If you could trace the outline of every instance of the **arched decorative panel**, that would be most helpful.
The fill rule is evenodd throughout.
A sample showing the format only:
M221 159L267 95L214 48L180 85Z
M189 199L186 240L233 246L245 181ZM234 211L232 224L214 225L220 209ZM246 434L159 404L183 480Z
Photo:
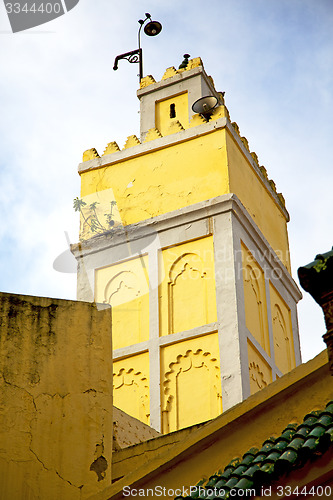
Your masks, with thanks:
M242 245L243 259L243 274L244 292L245 308L246 326L253 336L267 353L270 354L270 347L268 334L267 315L267 309L265 293L265 285L264 274L262 270L246 247Z
M150 414L149 409L149 384L146 376L140 371L138 371L133 368L119 368L113 374L113 378L114 388L113 392L114 402L113 400L114 405L127 413L145 423L149 424L149 418Z
M159 287L159 315L160 335L167 335L184 331L212 323L217 321L216 304L216 295L214 261L214 248L212 235L164 249L160 254L160 268L163 275Z
M274 343L275 361L278 367L284 371L288 371L292 369L291 362L290 343L285 320L281 309L278 304L275 304L272 313Z
M199 255L192 253L186 253L177 259L172 265L169 272L168 292L169 318L169 333L172 333L193 328L208 323L208 304L206 272L203 269L203 264Z
M272 323L274 347L274 351L275 363L281 372L285 373L291 370L295 367L295 359L293 337L290 310L286 303L271 283L270 285L271 308L272 316Z
M220 373L219 365L216 358L211 355L211 353L199 349L195 351L189 350L183 355L178 355L176 361L169 364L169 370L164 374L163 391L163 432L169 432L195 424L215 417L222 412L222 403Z
M111 305L113 350L147 340L149 333L149 298L147 281L141 263L136 259L133 260L98 271L98 279L101 281L100 290L103 283L103 290L102 301ZM102 280L104 272L105 278ZM100 300L99 295L96 300Z

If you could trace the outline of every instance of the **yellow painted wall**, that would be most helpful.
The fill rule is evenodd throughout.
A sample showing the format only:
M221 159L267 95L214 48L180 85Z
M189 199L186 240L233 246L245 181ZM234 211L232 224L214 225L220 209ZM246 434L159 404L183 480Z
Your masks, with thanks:
M163 250L160 256L160 271L164 270L164 278L159 287L160 325L160 335L166 335L177 332L182 331L213 322L217 321L216 305L213 236L209 236Z
M105 207L113 198L117 203L117 216L124 226L153 217L221 195L231 192L237 195L285 266L290 270L289 248L286 219L276 202L261 181L229 132L226 128L216 130L210 133L139 156L133 157L110 166L91 170L81 173L81 197L91 200L94 192L99 191L98 200Z
M270 348L267 315L266 293L265 286L265 280L263 271L250 252L242 242L243 279L245 307L246 325L251 333L265 351L270 355Z
M188 115L188 93L186 92L179 95L173 96L155 103L155 126L160 132L164 136L172 133L172 127L170 127L175 120L179 121L184 128L188 128L189 124ZM171 109L169 108L174 104L174 112L175 116L173 117L170 116Z
M114 401L114 405L134 417L149 425L150 410L149 395L149 356L148 352L132 356L119 360L114 361L113 365Z
M229 132L228 131L226 139L229 172L230 192L235 193L239 198L276 253L279 258L289 271L291 270L290 265L289 246L287 230L287 225L285 217L277 205L273 198L266 189L242 152Z
M295 359L290 309L275 288L271 282L270 285L270 294L274 344L274 352L276 365L280 369L282 373L286 373L296 366Z
M162 429L164 433L171 432L215 417L222 412L221 379L219 358L218 335L214 333L174 344L163 348L161 354L161 387L162 409Z
M104 167L81 173L81 198L99 191L100 199L105 191L105 196L110 196L107 190L112 189L122 224L127 225L166 213L229 192L225 138L225 129L207 135L194 138L188 141L158 150L144 155L131 158L108 167Z
M145 341L149 339L149 290L148 267L148 256L142 256L113 265L102 268L95 271L95 301L112 305L112 326L113 348L116 349Z
M152 150L140 154L139 141L133 136L126 144L127 158L111 165L81 172L81 197L91 202L95 195L102 207L106 207L113 199L117 202L116 223L125 226L142 221L228 193L235 193L239 198L283 263L290 270L286 217L263 182L259 177L226 126L185 140L179 133L180 142L153 149L158 141L148 140L144 145L152 144ZM217 321L214 269L213 240L211 236L165 249L160 253L159 320L159 335L165 336ZM133 269L141 263L135 260L96 271L96 300L109 302L114 306L112 315L114 343L115 349L149 340L149 294L141 292L139 285L134 284L137 272ZM244 272L244 289L247 327L270 356L265 285L262 269L244 246L243 252ZM188 122L188 96L186 92L155 103L155 125L158 131L150 129L149 137L168 136L175 138L180 128L179 121L186 130L190 126ZM150 410L137 407L135 394L133 408L129 402L131 390L136 392L135 383L119 385L117 394L120 408L145 421ZM182 410L179 414L175 413L163 429L174 429L197 422L203 416L188 418L189 412ZM148 381L148 354L127 358L126 363L139 362L139 372ZM221 106L216 113L216 119L229 113ZM175 104L176 117L170 118L170 104ZM205 123L198 114L190 125ZM122 373L134 368L129 364ZM131 156L131 145L137 146ZM89 235L86 223L84 236Z
M251 395L258 391L266 387L272 382L272 372L271 368L250 341L248 339L248 357L249 367L250 387Z
M112 367L110 309L99 310L96 305L87 303L0 293L0 322L1 326L0 349L0 500L80 500L100 491L111 484L112 405Z
M144 498L148 497L147 489L165 488L163 497L172 500L185 488L196 485L199 480L205 480L224 467L236 457L240 458L253 447L260 449L265 441L271 436L280 436L286 426L292 422L302 423L304 416L314 409L324 409L325 405L333 398L333 391L326 350L309 362L301 365L291 372L222 414L215 420L184 435L184 431L166 436L159 437L153 442L143 443L121 454L124 460L117 465L118 475L125 475L103 493L95 496L90 500L121 500L124 486L132 485L139 497L139 489ZM325 484L329 477L329 485L332 479L332 454L328 452L328 460L325 468L310 463L311 471L318 475L307 478L305 472L308 465L283 477L279 484L291 484L296 487L295 474L299 484L312 484ZM134 466L132 459L126 460L126 456L131 454L136 462ZM182 490L178 493L174 493L177 488ZM137 452L140 458L134 458Z

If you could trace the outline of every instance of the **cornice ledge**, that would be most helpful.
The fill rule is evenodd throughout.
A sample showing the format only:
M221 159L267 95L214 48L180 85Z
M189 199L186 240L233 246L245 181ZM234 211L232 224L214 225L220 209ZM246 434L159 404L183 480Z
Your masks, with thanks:
M227 124L227 117L222 117L215 121L209 122L177 132L177 133L157 138L151 141L119 151L83 162L78 165L78 172L81 174L88 171L112 165L139 156L184 142L192 139L212 132L216 130L225 128Z

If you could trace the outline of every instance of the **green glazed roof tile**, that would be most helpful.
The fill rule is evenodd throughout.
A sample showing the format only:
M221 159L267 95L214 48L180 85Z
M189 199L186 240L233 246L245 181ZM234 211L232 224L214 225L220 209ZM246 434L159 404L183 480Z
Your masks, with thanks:
M256 465L252 465L243 475L243 477L252 478L254 474L258 469L259 471L259 465L255 464Z
M215 487L218 489L223 487L231 476L234 470L238 467L240 463L240 458L235 458L237 459L234 459L225 467L224 472L220 475L219 480L215 483Z
M236 476L236 477L241 475L241 474L247 470L248 466L248 464L244 464L237 467L233 472L231 476L232 477Z
M237 483L239 479L239 477L237 476L232 476L227 482L224 486L223 488L227 490L229 490L233 488Z
M235 485L235 489L247 490L252 489L254 485L254 481L246 477L242 477L239 482Z
M326 452L330 446L333 446L333 426L329 429L320 437L319 442L319 448L322 453Z
M211 475L206 485L206 487L214 487L217 482L221 479L222 473L219 474L217 473L212 476Z
M296 463L298 456L298 455L297 451L292 449L288 449L281 455L277 463L277 464L283 462L281 461L286 461L292 464Z
M219 480L215 485L216 488L219 489L223 488L225 485L227 481L227 479L223 478Z
M333 401L331 401L326 405L326 410L324 411L331 413L329 414L333 415Z
M228 500L239 497L230 490L243 490L243 497L245 490L251 490L260 491L261 486L269 483L273 480L277 480L281 475L294 469L302 467L308 458L313 458L324 453L333 446L333 401L330 401L322 411L312 411L306 414L303 421L300 425L290 424L285 428L279 437L271 437L265 441L260 449L252 448L240 458L234 459L225 467L223 472L219 471L213 474L204 485L205 490L203 494L194 493L185 499L210 500ZM225 495L214 496L214 488L225 490ZM185 500L181 495L174 500ZM247 494L245 498L251 498Z
M240 463L241 466L250 464L253 460L255 456L258 452L258 449L256 448L252 448L242 456L244 457Z

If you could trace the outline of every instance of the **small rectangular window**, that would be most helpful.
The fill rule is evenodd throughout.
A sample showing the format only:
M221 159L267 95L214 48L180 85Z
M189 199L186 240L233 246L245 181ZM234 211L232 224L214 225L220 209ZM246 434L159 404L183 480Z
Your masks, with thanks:
M170 118L175 118L176 116L175 104L173 103L171 104L170 105Z

